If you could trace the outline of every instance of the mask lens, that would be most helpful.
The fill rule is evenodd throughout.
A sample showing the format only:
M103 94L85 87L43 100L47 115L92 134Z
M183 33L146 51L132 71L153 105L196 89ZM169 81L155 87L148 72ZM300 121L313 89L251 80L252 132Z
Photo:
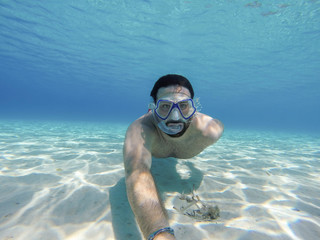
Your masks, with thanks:
M166 119L168 116L172 107L173 103L170 101L163 100L159 100L157 106L155 110L158 116L162 118L162 119Z
M191 117L194 113L196 110L191 99L186 99L188 100L185 100L178 102L178 105L181 113L185 119L187 119Z

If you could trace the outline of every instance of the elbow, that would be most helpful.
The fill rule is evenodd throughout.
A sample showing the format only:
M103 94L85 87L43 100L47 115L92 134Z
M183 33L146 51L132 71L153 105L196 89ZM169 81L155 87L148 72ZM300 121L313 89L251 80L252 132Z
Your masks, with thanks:
M208 136L210 138L211 144L213 144L219 140L222 135L224 130L224 126L223 123L216 119L213 120L213 124L211 124L211 127Z
M224 124L220 121L216 119L213 121L215 121L217 130L220 134L220 136L221 136L224 130Z
M218 139L221 137L224 131L224 124L222 122L218 121L218 127L219 125L218 130Z

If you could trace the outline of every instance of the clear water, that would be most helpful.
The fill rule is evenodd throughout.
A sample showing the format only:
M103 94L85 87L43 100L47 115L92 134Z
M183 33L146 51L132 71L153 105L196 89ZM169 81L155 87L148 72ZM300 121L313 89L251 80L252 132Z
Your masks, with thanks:
M0 0L0 239L88 239L140 239L140 234L129 209L123 186L122 144L128 124L146 112L151 89L158 78L166 73L179 73L189 78L202 105L202 112L219 119L225 124L226 132L219 142L196 157L187 161L172 159L154 159L153 170L170 216L170 222L180 239L316 239L320 234L319 154L320 112L320 0L264 1L207 0L201 1L162 1L88 0L42 1ZM194 183L201 198L220 207L222 216L214 223L197 222L172 210L180 192L191 190Z
M176 231L178 239L311 239L315 239L320 233L320 194L319 189L320 177L320 139L316 137L289 133L277 133L264 131L226 130L222 139L216 144L190 160L164 159L154 159L152 170L170 216L170 224ZM122 144L127 125L104 124L60 122L36 122L2 121L0 129L0 182L0 239L88 239L142 239L132 214L126 197L122 159ZM201 200L212 205L218 205L221 211L220 218L213 222L198 222L173 210L181 193L189 193L194 185Z
M1 85L0 104L2 117L21 117L53 119L96 119L126 120L130 122L145 113L149 99L149 94L154 83L160 76L170 73L178 73L187 76L194 86L196 96L200 98L204 112L220 119L229 126L244 127L277 128L319 130L320 114L320 78L320 2L316 0L270 1L235 1L230 0L204 1L157 1L91 0L44 1L0 0L0 53Z

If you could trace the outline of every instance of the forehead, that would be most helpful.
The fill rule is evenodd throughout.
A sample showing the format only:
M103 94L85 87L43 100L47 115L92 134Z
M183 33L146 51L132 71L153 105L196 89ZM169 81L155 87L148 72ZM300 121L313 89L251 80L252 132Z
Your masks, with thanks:
M188 89L184 87L177 85L173 85L175 86L162 87L158 89L157 98L157 99L164 98L190 98L191 96L191 95Z

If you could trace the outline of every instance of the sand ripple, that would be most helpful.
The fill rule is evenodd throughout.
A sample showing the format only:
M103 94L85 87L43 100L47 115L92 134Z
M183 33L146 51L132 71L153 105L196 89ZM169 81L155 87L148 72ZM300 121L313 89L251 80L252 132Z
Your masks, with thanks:
M289 133L279 133L252 131L226 131L222 139L216 144L194 158L189 160L165 159L154 159L152 170L169 213L171 223L179 239L308 239L313 240L320 236L320 166L319 137ZM30 122L0 122L0 239L137 239L141 238L126 198L122 157L122 144L127 126L114 124L58 123ZM194 185L201 199L220 208L220 217L215 223L199 222L178 213L172 208L180 193L189 193Z

